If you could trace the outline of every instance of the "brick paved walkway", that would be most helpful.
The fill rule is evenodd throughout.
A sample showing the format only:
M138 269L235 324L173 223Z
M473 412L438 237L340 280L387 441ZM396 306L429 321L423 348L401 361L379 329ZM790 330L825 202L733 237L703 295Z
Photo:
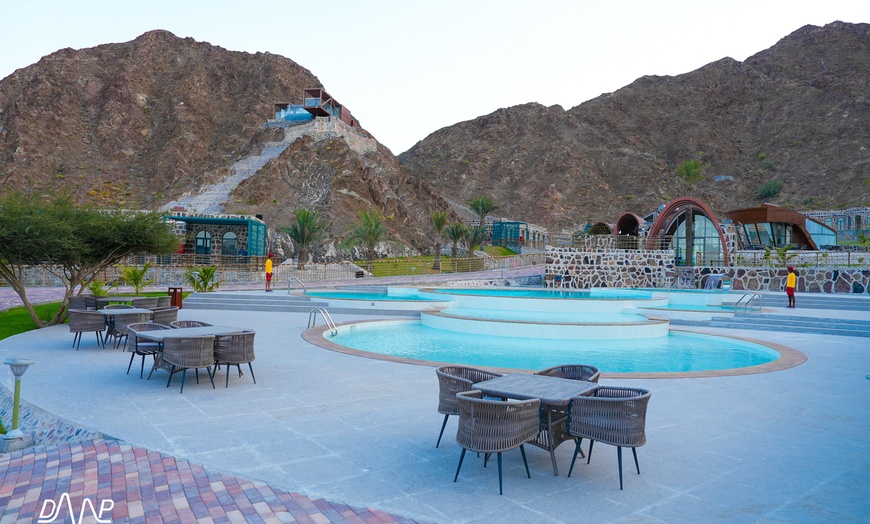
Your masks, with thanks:
M202 466L156 452L113 441L96 440L55 446L38 446L6 455L0 454L0 523L35 522L41 517L50 517L54 505L50 503L42 516L45 501L51 500L58 504L60 512L54 522L66 522L71 508L77 522L84 503L85 522L95 521L88 499L98 514L102 506L108 510L101 517L116 522L143 523L221 523L250 522L277 523L414 523L409 519L398 518L376 510L355 508L277 489L262 483L207 470ZM69 495L69 503L61 499L64 493Z

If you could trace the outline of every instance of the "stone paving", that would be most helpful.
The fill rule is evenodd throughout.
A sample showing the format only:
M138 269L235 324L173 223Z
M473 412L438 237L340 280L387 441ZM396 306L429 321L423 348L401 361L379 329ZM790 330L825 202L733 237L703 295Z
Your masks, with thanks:
M245 522L281 523L292 522L311 524L336 523L413 523L408 519L400 519L373 509L362 509L311 498L271 487L263 483L208 470L200 465L135 446L113 441L98 440L53 446L37 446L0 458L0 506L2 513L0 524L35 521L55 517L57 522L65 522L69 516L78 519L81 515L128 523L164 522L205 522L222 523Z

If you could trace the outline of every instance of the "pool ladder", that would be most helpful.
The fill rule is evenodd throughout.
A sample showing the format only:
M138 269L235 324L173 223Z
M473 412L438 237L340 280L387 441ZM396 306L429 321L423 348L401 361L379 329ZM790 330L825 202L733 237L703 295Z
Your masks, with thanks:
M321 307L322 308L316 308L311 310L307 328L310 329L316 325L317 314L320 313L329 331L331 337L338 334L337 328L331 317L326 309Z
M296 280L302 287L303 289L307 289L307 288L304 283L298 277L294 276L290 276L288 279L288 294L291 294L292 289L290 286L292 280Z
M746 298L746 301L742 307L746 309L753 309L752 301L757 298L758 300L758 310L760 311L762 308L762 296L757 293L746 293L733 305L736 310Z

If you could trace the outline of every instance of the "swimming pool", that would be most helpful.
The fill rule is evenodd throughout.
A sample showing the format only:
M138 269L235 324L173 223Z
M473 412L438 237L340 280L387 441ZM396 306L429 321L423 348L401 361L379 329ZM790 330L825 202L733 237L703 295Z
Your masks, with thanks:
M441 298L441 302L423 306L419 320L364 322L342 326L327 339L305 338L316 344L336 350L405 361L463 364L493 368L532 370L568 363L584 363L593 365L608 373L701 373L762 367L780 360L782 348L772 349L763 344L726 337L678 332L670 329L670 321L660 314L668 307L706 310L705 315L720 308L722 292L714 299L704 298L714 294L695 293L687 303L671 304L671 295L643 290L611 290L571 291L507 288L398 288L380 296L416 294L424 298Z
M605 372L620 373L642 372L647 373L712 371L761 365L775 360L780 356L778 352L762 345L728 338L688 333L671 333L667 336L624 340L561 340L515 337L498 337L454 332L430 328L416 321L388 321L341 326L338 334L328 339L332 343L362 351L393 357L440 363L450 363L486 367L532 370L568 363L584 363L593 365Z

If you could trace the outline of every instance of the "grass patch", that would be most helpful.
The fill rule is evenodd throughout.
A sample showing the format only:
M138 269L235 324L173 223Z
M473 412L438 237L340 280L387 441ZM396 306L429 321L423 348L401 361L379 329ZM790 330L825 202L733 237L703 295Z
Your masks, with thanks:
M17 334L37 329L24 305L0 312L0 340L4 339ZM35 305L34 308L40 318L46 320L52 318L61 305L60 301L52 303Z
M24 306L18 306L5 311L0 311L0 340L10 337L17 334L37 329L28 312ZM60 307L62 302L53 302L51 303L35 305L34 308L38 316L45 321L51 319ZM149 297L156 296L166 296L167 292L147 292L140 295ZM187 297L191 292L184 292L182 296Z

